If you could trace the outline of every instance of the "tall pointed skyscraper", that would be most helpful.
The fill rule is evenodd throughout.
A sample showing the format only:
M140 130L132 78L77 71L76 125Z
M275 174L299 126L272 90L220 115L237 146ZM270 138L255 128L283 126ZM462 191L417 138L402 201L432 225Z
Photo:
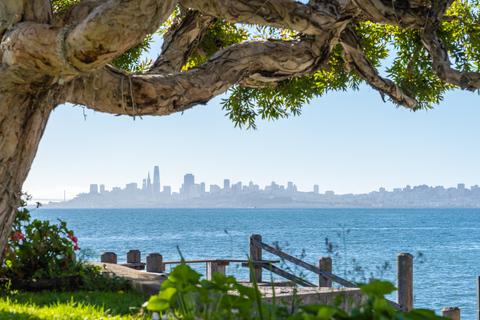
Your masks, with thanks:
M153 193L156 194L160 193L160 182L159 167L157 166L154 167L153 184Z
M148 172L147 183L147 188L146 188L148 193L152 193L152 185L150 176L150 172Z

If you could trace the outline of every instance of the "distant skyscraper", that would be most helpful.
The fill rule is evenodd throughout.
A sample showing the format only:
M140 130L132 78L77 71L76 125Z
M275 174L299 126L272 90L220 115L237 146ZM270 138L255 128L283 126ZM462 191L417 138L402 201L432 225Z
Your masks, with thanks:
M160 180L159 167L157 166L154 167L153 185L153 193L156 194L160 193Z
M181 193L186 194L190 194L192 193L192 189L195 184L194 181L194 175L192 174L186 174L184 177L184 183L182 184L182 188Z
M98 192L98 185L96 184L90 184L90 194L97 194Z
M224 193L229 193L230 191L230 180L228 179L224 179Z
M185 174L184 179L184 184L187 185L193 185L194 183L194 175L192 174Z
M106 185L102 184L100 186L100 193L104 193L105 191L105 186Z
M163 193L166 195L171 195L171 187L169 186L164 186L163 189Z
M210 185L209 192L213 194L220 193L221 193L221 188L217 185Z
M130 184L126 184L126 186L125 190L128 195L132 196L136 194L137 188L137 183L128 183Z
M150 172L148 172L147 183L146 187L148 192L152 192L152 185L150 176Z
M319 194L319 185L314 185L314 192L315 194Z

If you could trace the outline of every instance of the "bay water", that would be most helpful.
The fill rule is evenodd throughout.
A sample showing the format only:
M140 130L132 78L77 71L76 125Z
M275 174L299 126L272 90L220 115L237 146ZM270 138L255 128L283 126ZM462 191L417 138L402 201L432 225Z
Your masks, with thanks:
M84 260L99 261L101 252L112 251L118 255L118 262L126 262L126 250L137 249L142 252L142 262L148 252L157 252L163 255L164 261L180 260L180 251L185 259L246 259L249 251L249 234L260 234L266 244L276 244L284 251L317 266L319 256L331 256L333 260L333 273L350 281L363 282L372 276L396 283L396 258L398 253L407 252L414 256L414 308L432 308L438 315L443 307L456 306L461 309L462 319L476 319L476 276L480 276L480 209L268 209L259 208L243 209L178 209L152 208L130 209L56 209L40 208L31 211L32 218L51 221L57 223L59 219L66 221L69 229L73 230L82 249L79 254ZM289 264L280 266L314 283L318 283L318 276ZM227 275L233 275L238 279L248 279L248 269L232 263L227 269ZM205 264L191 265L200 273L205 274ZM264 251L263 259L279 259ZM264 280L270 280L269 272L264 272ZM397 300L393 294L390 299ZM171 265L167 265L167 272Z

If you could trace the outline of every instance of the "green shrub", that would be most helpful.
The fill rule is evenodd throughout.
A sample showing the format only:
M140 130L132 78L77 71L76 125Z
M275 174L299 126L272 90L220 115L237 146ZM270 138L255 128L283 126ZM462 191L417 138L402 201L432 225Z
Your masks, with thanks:
M23 279L40 279L53 278L65 276L78 275L82 267L75 259L75 251L80 249L77 238L72 231L67 228L66 222L60 221L59 225L50 224L49 221L30 220L31 217L29 211L25 207L27 202L23 201L16 215L6 249L6 254L5 259L0 269L0 277Z

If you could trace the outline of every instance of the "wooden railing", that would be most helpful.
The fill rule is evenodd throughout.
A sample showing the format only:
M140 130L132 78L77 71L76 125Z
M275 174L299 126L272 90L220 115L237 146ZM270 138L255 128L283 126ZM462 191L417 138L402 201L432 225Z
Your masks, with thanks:
M330 262L330 270L326 270L308 263L292 256L278 249L263 243L261 235L253 234L249 237L250 243L250 259L253 261L258 260L262 260L262 249L298 266L315 273L319 275L319 287L326 283L328 287L331 287L331 281L335 282L345 287L353 288L357 288L357 285L331 273L331 259ZM400 274L402 293L397 296L398 303L393 301L387 300L395 309L407 311L413 309L413 289L412 272L413 268L412 264L408 268L408 260L406 263L402 263L402 268ZM314 287L315 285L275 266L264 263L252 263L255 268L253 273L257 281L262 282L262 269L268 270L288 279L293 281L299 285L307 287ZM319 261L320 266L325 259L321 258ZM330 280L330 282L326 282L322 279ZM249 280L252 281L252 273Z

